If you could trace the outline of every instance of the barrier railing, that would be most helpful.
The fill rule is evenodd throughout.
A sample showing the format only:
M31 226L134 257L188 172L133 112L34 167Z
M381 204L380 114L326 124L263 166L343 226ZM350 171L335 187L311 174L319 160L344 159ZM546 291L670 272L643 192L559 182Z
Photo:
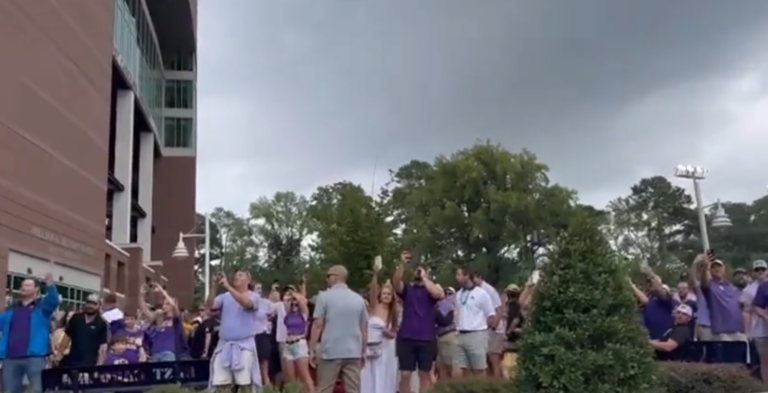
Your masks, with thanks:
M183 360L183 361L160 363L149 363L72 368L63 367L45 370L43 374L43 391L56 391L100 393L113 392L131 392L144 391L161 385L176 384L192 389L206 388L210 371L208 360ZM659 360L668 360L711 363L744 364L753 367L760 363L754 345L744 342L693 342L678 351L673 359L662 353L657 354Z
M209 360L184 360L173 362L144 363L125 365L111 365L88 367L63 367L44 370L42 379L44 391L91 392L95 393L106 392L132 392L148 390L154 387L172 384L178 384L187 388L194 389L204 388L208 385L209 373Z

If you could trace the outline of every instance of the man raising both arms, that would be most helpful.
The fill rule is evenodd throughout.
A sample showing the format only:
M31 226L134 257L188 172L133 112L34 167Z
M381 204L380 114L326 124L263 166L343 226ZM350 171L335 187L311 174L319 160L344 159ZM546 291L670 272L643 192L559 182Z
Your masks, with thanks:
M435 308L438 301L444 297L444 291L430 279L428 272L424 267L419 267L415 270L413 282L407 285L403 281L405 267L412 257L410 252L404 250L400 256L399 264L392 278L392 284L396 292L403 299L403 309L402 320L398 334L396 348L400 373L399 393L410 393L411 389L410 383L412 373L418 370L419 380L419 392L425 392L429 390L432 384L431 373L433 363L436 356L436 326L432 322Z
M217 296L212 301L212 310L220 313L219 341L211 357L211 371L209 385L218 390L230 390L235 385L242 391L249 388L254 392L258 391L262 386L256 347L254 338L257 327L255 322L256 314L261 299L259 294L253 292L248 289L251 279L250 272L239 270L234 275L231 285L223 273L217 273L218 284L228 292Z

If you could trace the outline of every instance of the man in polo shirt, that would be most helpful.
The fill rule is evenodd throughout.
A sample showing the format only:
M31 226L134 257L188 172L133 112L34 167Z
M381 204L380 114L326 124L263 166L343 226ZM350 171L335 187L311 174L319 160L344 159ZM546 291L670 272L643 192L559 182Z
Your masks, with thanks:
M399 393L410 393L410 383L413 372L418 370L420 392L428 391L432 384L431 372L437 349L436 338L436 327L434 323L425 323L433 320L433 315L437 302L444 297L444 290L430 279L427 269L419 266L415 271L413 281L410 285L403 282L405 267L411 260L411 252L403 251L400 256L399 264L392 278L392 284L396 292L403 301L403 313L396 345L400 374Z
M506 339L505 335L506 329L505 322L502 317L504 313L503 306L500 295L493 286L484 281L481 272L475 272L471 275L474 285L486 291L490 298L495 311L495 315L491 320L489 326L489 330L488 363L490 367L490 375L499 378L503 378L503 372L501 362L502 355L504 352Z
M694 262L696 273L695 284L701 291L709 308L709 314L712 334L715 341L746 341L745 326L740 299L741 291L734 285L726 280L724 263L710 255L700 255ZM756 305L760 296L758 287L758 293L755 297Z
M74 314L69 320L65 330L66 335L60 345L65 348L69 343L70 347L69 355L63 361L64 365L70 367L84 367L100 365L106 357L106 353L109 331L107 322L101 317L99 307L99 298L94 294L88 296L82 311Z
M763 260L755 260L753 264L752 282L746 286L741 295L741 300L743 308L746 332L750 340L754 342L759 358L768 360L768 322L758 313L763 313L768 317L764 309L753 309L753 303L759 287L768 280L768 264ZM760 365L761 380L768 381L768 361L762 361Z
M329 268L327 275L328 289L318 295L313 316L313 324L310 340L310 361L316 362L317 374L317 393L332 393L340 376L346 393L373 393L360 391L360 372L365 360L368 337L368 314L364 299L346 285L348 272L345 267L339 265Z
M4 391L11 393L21 393L23 389L23 379L27 378L34 392L42 392L42 372L46 364L46 358L50 351L49 335L50 331L49 320L59 304L60 299L50 273L43 276L46 284L46 294L41 298L37 298L38 289L34 280L26 279L22 282L19 291L19 302L13 305L0 315L0 359L3 363L2 372Z
M495 320L496 311L490 296L486 291L475 285L470 275L464 269L456 269L456 279L461 288L456 295L456 306L458 314L456 327L458 332L457 348L454 360L454 369L459 375L468 372L478 376L483 375L487 369L488 341L488 334L489 322Z

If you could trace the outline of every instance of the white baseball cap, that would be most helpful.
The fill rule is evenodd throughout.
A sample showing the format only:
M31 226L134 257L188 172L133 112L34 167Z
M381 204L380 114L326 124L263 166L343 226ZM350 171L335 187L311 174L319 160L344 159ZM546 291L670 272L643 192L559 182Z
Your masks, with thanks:
M691 307L685 304L679 304L675 309L675 311L688 316L693 316L693 311Z

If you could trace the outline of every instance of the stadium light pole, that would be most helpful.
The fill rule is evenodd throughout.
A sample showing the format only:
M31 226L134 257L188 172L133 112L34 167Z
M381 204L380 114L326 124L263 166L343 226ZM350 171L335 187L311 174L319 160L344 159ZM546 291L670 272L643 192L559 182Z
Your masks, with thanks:
M703 247L705 251L710 249L706 216L706 209L710 206L704 206L703 204L700 185L700 181L705 179L709 171L703 167L678 165L674 169L674 176L679 178L688 179L693 182L695 200L701 239ZM714 204L715 208L712 224L713 227L728 227L733 225L719 201Z

